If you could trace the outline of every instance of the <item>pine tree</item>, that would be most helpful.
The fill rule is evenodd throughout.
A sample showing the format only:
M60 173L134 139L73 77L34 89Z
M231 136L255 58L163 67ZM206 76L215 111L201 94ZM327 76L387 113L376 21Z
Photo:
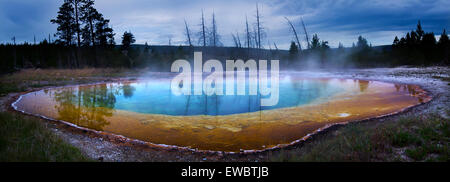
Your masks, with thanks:
M144 51L143 51L145 55L148 55L149 54L149 50L150 50L149 46L147 42L145 42L144 47Z
M369 46L367 39L366 39L361 36L359 36L358 39L356 46L361 49L365 49L370 47Z
M128 50L130 48L131 44L135 43L136 40L135 39L134 35L130 32L125 31L122 37L122 49L124 50Z
M416 32L417 34L417 38L418 40L422 40L423 37L425 33L422 28L420 20L419 19L417 26Z
M311 49L316 49L320 48L320 39L319 39L317 34L314 34L311 42Z
M298 54L298 47L294 41L291 41L291 43L289 51L290 55L294 55Z
M450 40L449 42L449 38L447 34L445 29L444 29L442 34L441 35L438 43L440 47L441 46L444 47L449 46Z
M93 46L98 45L103 46L115 44L114 40L114 36L113 29L109 25L110 20L104 18L102 14L97 11L94 7L94 0L83 0L83 3L80 9L80 13L81 15L80 20L83 22L84 26L82 29L83 45L88 46L92 45Z
M415 31L411 31L410 35L411 41L412 44L416 45L420 44L422 37L423 36L419 36Z
M345 48L343 44L340 42L339 41L338 48L339 49L344 49Z
M81 12L82 16L81 15L81 20L85 25L82 30L83 42L83 44L87 46L91 45L95 46L95 21L99 19L101 15L98 12L93 6L95 1L91 0L85 0L85 2L81 8Z
M399 44L399 40L397 36L395 36L393 43L394 46L397 46Z
M421 41L422 46L426 47L427 48L431 48L431 46L435 46L436 44L436 39L434 35L434 33L425 33L423 36L422 43Z
M408 32L405 39L407 45L411 45L412 43L410 33Z
M438 42L438 47L440 52L443 52L442 57L441 56L442 61L448 65L450 60L449 61L450 53L450 41L445 29L444 29L442 34L441 34L440 38Z
M80 35L81 31L80 26L80 9L85 0L69 0L69 1L72 5L74 9L75 26L75 30L77 38L77 46L80 46L81 44L81 40Z
M328 44L328 41L323 41L322 39L320 46L322 50L325 50L330 48Z
M56 34L59 38L58 42L64 45L68 46L72 45L73 39L76 32L76 27L74 15L74 9L71 4L70 1L65 1L59 9L58 14L56 19L52 19L50 23L56 24L58 25Z
M113 45L115 44L114 40L114 36L113 29L109 27L109 24L110 20L104 19L101 15L97 22L95 26L96 30L95 31L95 39L97 44L101 46Z

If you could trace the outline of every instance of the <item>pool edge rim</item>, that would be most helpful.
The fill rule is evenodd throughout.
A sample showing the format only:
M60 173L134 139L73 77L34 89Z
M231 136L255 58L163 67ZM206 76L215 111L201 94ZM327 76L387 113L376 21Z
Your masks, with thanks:
M427 101L403 108L401 110L391 113L368 118L350 121L346 121L337 123L329 124L323 127L317 129L298 139L286 144L277 144L276 146L259 150L242 150L238 152L226 151L203 150L195 149L188 147L164 144L157 144L109 132L101 131L79 126L69 122L61 120L50 118L42 115L30 113L16 108L15 104L25 95L48 89L52 89L65 87L82 86L123 82L133 82L137 80L131 80L124 78L119 78L110 80L79 84L72 84L60 86L52 86L40 88L35 88L28 91L15 93L18 95L10 97L6 104L8 105L7 110L49 121L57 124L56 128L60 129L64 129L75 134L81 134L85 135L88 133L90 138L100 137L108 140L114 144L118 145L121 144L129 144L137 149L142 148L160 149L170 151L176 150L179 151L194 152L200 154L213 154L237 155L258 154L285 149L289 149L291 146L295 148L313 140L315 137L323 135L336 130L351 123L363 123L399 115L408 112L417 107L430 103L438 97L423 85L419 84L406 83L398 81L390 81L371 79L344 77L338 77L344 79L353 79L371 81L378 81L388 83L398 83L417 86L425 92L426 96L431 98ZM337 78L335 77L317 77L320 78Z

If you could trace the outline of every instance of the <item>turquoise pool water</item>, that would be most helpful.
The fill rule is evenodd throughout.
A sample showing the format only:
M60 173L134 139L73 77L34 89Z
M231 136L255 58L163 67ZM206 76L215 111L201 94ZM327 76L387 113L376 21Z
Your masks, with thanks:
M396 84L372 81L332 78L304 78L293 75L281 76L279 87L279 103L270 107L260 107L260 95L248 96L233 95L213 96L174 96L170 90L171 76L154 76L154 77L144 80L69 86L65 87L51 88L25 94L12 104L16 110L72 123L79 126L99 131L103 131L157 144L172 145L204 150L225 151L257 150L270 148L282 144L288 144L298 140L317 130L330 124L355 121L395 113L407 108L430 100L424 91L415 85ZM266 110L266 112L256 112L254 111Z
M214 95L210 96L202 95L184 95L176 96L171 93L169 81L159 81L145 80L133 83L121 84L111 84L109 90L119 90L119 92L115 92L114 96L116 101L114 107L117 109L149 114L159 114L179 116L200 115L224 115L244 113L265 110L297 106L310 103L319 99L325 99L344 90L338 85L328 81L316 79L298 79L294 81L287 79L281 79L279 85L280 91L278 104L273 106L265 107L260 106L261 95L248 95L248 83L247 81L246 95ZM263 96L264 99L269 96Z

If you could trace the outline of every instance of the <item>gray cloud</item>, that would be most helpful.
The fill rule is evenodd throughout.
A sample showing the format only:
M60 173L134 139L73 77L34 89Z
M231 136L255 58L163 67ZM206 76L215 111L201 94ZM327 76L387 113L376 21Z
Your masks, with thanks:
M315 1L299 0L250 0L246 1L234 0L221 1L217 0L193 0L189 1L177 0L166 1L162 0L96 0L96 7L109 19L116 33L116 41L120 43L120 36L125 31L132 31L137 39L137 43L162 44L168 44L169 37L175 45L184 44L184 18L188 23L194 33L199 30L201 12L203 8L208 24L213 10L216 15L219 28L219 32L222 36L222 42L226 45L232 45L231 33L239 32L243 35L245 20L246 15L252 24L255 20L255 3L260 3L267 39L264 43L271 43L276 42L280 48L288 48L289 43L293 38L283 17L286 16L293 20L297 27L301 29L299 20L300 16L305 20L310 34L317 33L321 39L327 40L334 48L340 42L347 46L351 45L358 35L363 35L374 45L390 44L396 35L401 36L408 31L414 28L419 19L423 22L423 26L426 31L432 31L439 35L443 28L449 29L450 22L450 2L446 0L400 0L392 1L370 0L363 1L345 0L319 0ZM55 16L61 1L47 0L0 0L0 20L3 24L0 28L0 42L10 42L11 36L16 36L18 41L32 41L34 35L40 39L44 38L50 33L54 34L56 27L48 21Z

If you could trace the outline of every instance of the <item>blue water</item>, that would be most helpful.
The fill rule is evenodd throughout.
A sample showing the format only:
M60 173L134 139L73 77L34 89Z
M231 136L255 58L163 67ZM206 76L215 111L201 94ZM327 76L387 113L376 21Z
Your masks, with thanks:
M321 80L309 79L294 80L286 79L280 79L279 92L279 101L277 105L266 107L260 106L261 95L224 95L218 96L214 95L210 96L203 95L177 96L173 95L170 89L170 81L143 81L127 84L113 84L110 89L118 90L115 94L115 102L114 109L126 110L140 113L172 115L177 116L200 115L226 115L253 112L257 111L298 106L310 103L319 99L325 99L344 90L338 84L331 82ZM264 96L261 98L267 98L270 96ZM248 87L246 91L248 94Z

